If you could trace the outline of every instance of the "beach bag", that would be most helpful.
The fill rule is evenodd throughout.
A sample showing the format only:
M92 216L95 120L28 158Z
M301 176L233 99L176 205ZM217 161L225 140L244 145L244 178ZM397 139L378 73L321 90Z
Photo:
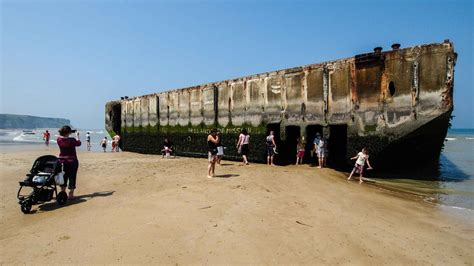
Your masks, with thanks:
M222 146L218 146L217 149L217 155L219 156L223 156L224 154L224 147Z
M58 185L63 185L65 183L64 180L64 175L65 173L63 169L63 166L61 166L61 172L60 172L56 175L54 177L55 183Z

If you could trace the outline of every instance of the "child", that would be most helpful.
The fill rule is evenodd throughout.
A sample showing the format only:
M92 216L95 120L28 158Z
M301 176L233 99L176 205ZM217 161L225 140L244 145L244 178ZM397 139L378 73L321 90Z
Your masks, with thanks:
M305 148L303 143L298 139L297 147L296 164L296 165L301 164L302 164L304 155L305 153Z
M174 144L167 138L165 138L163 145L163 149L161 150L162 154L162 158L170 158L171 154L172 153L174 148Z
M114 152L116 148L116 142L114 138L111 143L111 148L112 146L111 151L112 152Z
M106 136L105 138L104 136L104 140L103 138L100 143L102 148L103 148L103 151L106 152L107 142L108 141Z
M366 161L368 166L367 170L369 170L373 169L370 164L368 151L366 147L364 147L361 152L360 152L355 156L350 159L352 160L357 159L354 167L350 175L347 180L351 180L352 175L356 172L356 173L360 173L359 182L360 183L362 183L363 173L365 163Z
M326 163L326 140L323 138L321 138L318 143L316 147L317 154L318 158L319 166L316 168L321 168L325 167Z
M166 159L170 158L170 157L172 150L170 147L164 146L165 147L161 150L162 154L162 158L166 158L164 157L168 158Z

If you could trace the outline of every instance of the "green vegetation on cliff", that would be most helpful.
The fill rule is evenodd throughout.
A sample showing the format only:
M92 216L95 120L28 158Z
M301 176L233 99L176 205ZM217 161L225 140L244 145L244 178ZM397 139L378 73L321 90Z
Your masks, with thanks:
M47 128L58 128L64 125L70 125L70 120L61 118L52 118L40 117L25 115L4 114L0 114L0 129L24 129Z

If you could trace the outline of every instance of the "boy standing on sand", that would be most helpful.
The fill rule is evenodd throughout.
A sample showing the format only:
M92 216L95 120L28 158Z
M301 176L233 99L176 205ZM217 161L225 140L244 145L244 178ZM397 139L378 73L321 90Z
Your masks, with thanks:
M107 137L104 137L100 143L102 148L103 148L103 151L106 152L107 145L108 139L107 141Z
M355 156L350 159L352 160L357 159L354 167L350 175L347 180L349 181L354 173L360 173L359 182L360 183L362 183L363 173L365 163L366 161L368 166L367 170L369 170L373 169L370 164L368 151L366 147L364 147L361 152L360 152Z

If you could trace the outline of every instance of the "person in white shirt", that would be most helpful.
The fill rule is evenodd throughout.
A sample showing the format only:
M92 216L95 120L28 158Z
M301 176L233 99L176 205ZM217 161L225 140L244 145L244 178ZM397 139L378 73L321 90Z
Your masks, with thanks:
M237 145L238 153L242 155L243 161L243 165L248 165L249 145L250 136L245 128L243 128L239 137Z
M368 151L366 147L364 147L361 152L360 152L355 156L350 159L352 160L356 159L356 162L352 171L350 175L347 180L351 180L353 174L355 173L359 173L360 175L359 179L359 183L363 183L363 174L365 163L366 161L368 166L367 170L369 170L373 169L370 164Z
M317 168L322 168L326 166L326 148L327 144L325 139L323 138L321 138L318 143L316 147L316 150L319 164Z
M90 132L87 132L85 136L86 138L87 147L87 151L90 151L91 149L91 136Z

